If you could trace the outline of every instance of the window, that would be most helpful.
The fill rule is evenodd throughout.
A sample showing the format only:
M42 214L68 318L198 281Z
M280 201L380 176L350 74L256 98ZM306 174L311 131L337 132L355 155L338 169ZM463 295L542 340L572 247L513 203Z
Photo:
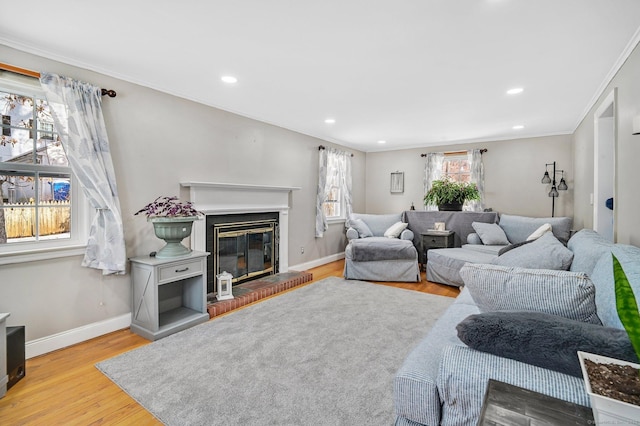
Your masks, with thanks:
M323 206L324 213L327 220L338 220L345 219L344 197L342 187L344 179L344 155L329 151L327 158L327 185L328 191Z
M442 177L445 178L445 177L457 182L471 182L471 165L467 154L453 155L446 155L442 164Z
M0 77L0 112L2 119L0 141L0 255L13 255L41 249L76 246L86 239L86 210L78 207L85 202L77 186L59 137L55 132L53 120L47 103L36 80L27 88Z
M332 185L330 189L329 196L323 204L323 208L325 215L328 219L338 219L343 217L342 212L342 198L340 189L338 186Z

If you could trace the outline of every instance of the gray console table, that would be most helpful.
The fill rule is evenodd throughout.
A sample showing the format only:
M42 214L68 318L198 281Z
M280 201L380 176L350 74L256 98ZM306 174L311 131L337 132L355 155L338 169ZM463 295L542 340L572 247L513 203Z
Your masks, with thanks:
M6 393L7 389L8 380L7 369L7 363L6 326L6 319L11 315L8 313L0 313L0 398L4 397Z
M132 317L131 330L136 333L150 340L156 340L185 329L208 320L209 316L206 307L206 259L209 253L194 251L188 255L175 258L158 259L154 257L146 256L131 258L132 292Z

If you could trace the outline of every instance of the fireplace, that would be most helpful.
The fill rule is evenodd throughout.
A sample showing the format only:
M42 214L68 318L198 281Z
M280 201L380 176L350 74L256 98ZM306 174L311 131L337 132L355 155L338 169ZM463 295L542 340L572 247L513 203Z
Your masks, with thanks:
M208 237L207 232L213 232L212 226L216 223L229 222L264 221L277 220L273 236L274 247L272 261L275 273L283 273L289 270L288 259L289 243L288 239L289 231L288 215L293 196L293 192L301 188L292 187L204 182L181 182L182 187L188 189L188 198L198 210L203 212L206 216L206 220L195 221L190 239L192 250L209 251L208 261L212 262L216 255L213 245L213 239ZM218 272L214 273L213 262L207 272L207 283L213 283ZM262 257L260 262L254 258L251 262L267 264L267 257ZM253 237L264 242L266 237ZM209 287L208 292L212 292L214 287ZM245 260L249 260L249 255L245 255ZM272 273L267 270L266 274ZM254 274L251 278L258 276Z
M206 249L211 255L207 258L208 266L207 270L208 293L212 293L215 289L216 275L226 271L232 275L234 285L250 280L279 272L278 268L279 252L279 214L274 211L264 213L255 213L224 215L207 215L206 220Z

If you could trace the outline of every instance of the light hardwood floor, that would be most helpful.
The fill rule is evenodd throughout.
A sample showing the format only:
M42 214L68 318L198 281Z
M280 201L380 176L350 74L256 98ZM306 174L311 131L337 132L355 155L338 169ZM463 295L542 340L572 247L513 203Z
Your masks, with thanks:
M0 399L0 425L157 425L161 424L149 413L95 368L95 364L101 361L146 344L150 342L126 329L108 334L82 343L28 360L26 367L26 377L9 390L4 398ZM458 295L459 290L453 287L427 282L423 274L421 283L377 283L382 285L386 285L439 295L454 297ZM332 276L342 277L344 261L338 261L309 270L313 273L313 282Z

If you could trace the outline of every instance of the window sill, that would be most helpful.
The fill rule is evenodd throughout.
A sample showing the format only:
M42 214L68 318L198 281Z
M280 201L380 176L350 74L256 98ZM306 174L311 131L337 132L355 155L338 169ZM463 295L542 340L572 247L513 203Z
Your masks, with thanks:
M51 259L84 255L86 249L86 245L75 245L63 247L33 250L11 253L0 254L0 265L12 264Z

